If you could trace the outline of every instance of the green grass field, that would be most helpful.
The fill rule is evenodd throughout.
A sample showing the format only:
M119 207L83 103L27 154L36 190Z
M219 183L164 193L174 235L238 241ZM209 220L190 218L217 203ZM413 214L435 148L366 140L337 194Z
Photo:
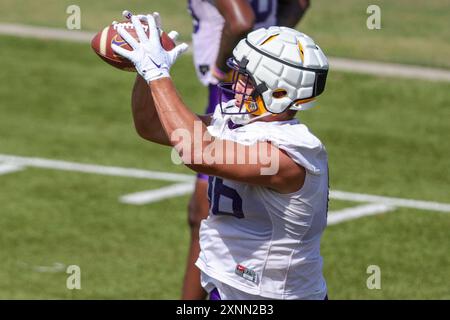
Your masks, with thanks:
M108 176L34 168L27 168L22 171L0 176L0 216L1 234L0 299L179 299L189 237L186 219L187 195L143 206L127 205L117 201L121 195L167 186L169 182ZM130 110L130 91L135 75L115 70L99 60L87 44L2 37L0 54L3 70L0 77L0 154L16 155L169 172L190 173L188 169L171 163L169 149L145 142L134 133ZM331 72L319 107L299 116L325 144L329 154L332 189L385 196L450 203L448 166L450 155L446 142L449 136L450 100L448 83L419 81ZM328 227L321 242L330 299L450 299L449 214L416 209L398 208L388 213L349 221ZM449 54L439 54L438 50L449 50L448 43L440 41L448 34L437 17L449 14L439 10L440 1L426 2L436 10L436 20L430 11L416 9L428 6L417 1L405 9L398 3L391 9L417 16L428 25L415 33L397 24L394 32L379 35L379 41L387 41L388 51L349 48L352 35L365 40L367 30L355 30L351 24L360 19L365 23L365 7L359 19L354 12L356 1L346 0L340 11L347 7L349 16L341 16L317 27L318 42L335 54L390 61L450 66ZM65 21L64 8L59 1L45 1L45 7L33 3L36 14L21 15L29 2L4 0L0 6L13 10L8 21L58 26ZM190 55L185 55L173 68L173 77L182 96L193 110L201 113L207 96L195 77ZM39 272L38 266L53 266L56 263L80 265L82 290L67 290L65 272ZM102 10L102 24L123 9L120 1L110 1L107 10L95 2L79 1L82 7L88 7L86 25L90 29L96 29L95 12ZM382 290L369 290L366 286L368 265L379 265L382 273ZM324 7L323 1L314 1L304 26L315 27L322 13L332 10ZM178 5L170 24L182 26L190 22L186 14L177 16L182 5ZM418 52L410 52L396 40L411 37L418 45ZM360 205L354 202L331 200L330 211ZM421 63L419 53L429 45L434 48L431 53L436 59ZM348 40L339 44L333 37L341 27L346 27L339 36ZM40 18L44 7L51 19ZM166 1L162 11L175 1ZM385 32L391 31L387 19ZM141 0L136 8L145 8ZM362 44L352 40L354 46Z

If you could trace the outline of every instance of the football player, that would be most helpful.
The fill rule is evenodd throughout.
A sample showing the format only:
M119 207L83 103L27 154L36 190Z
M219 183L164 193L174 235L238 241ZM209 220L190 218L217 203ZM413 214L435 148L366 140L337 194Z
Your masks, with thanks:
M208 99L205 114L213 113L219 101L219 89L217 85L220 81L230 81L232 71L227 64L227 59L232 56L232 50L236 45L246 34L254 29L276 25L282 26L293 27L297 24L309 6L309 0L188 0L188 8L193 20L193 57L197 75L202 84L208 87ZM188 221L191 232L191 240L183 286L182 299L203 299L206 295L200 284L200 271L194 264L200 251L199 242L199 229L201 221L207 217L209 205L206 192L208 183L208 175L198 174L195 188L188 205Z
M179 153L185 165L196 172L209 175L208 195L210 200L209 216L200 225L200 254L196 264L201 271L202 285L213 299L325 299L328 290L322 272L322 258L320 254L320 239L326 225L328 201L328 162L325 147L309 130L294 117L298 110L305 110L313 106L316 98L324 91L328 68L327 57L310 37L293 29L282 27L261 28L248 34L234 49L229 65L234 71L233 82L220 84L220 88L224 95L233 96L231 100L220 102L213 115L199 116L190 111L178 94L169 74L170 68L180 54L187 50L187 44L181 44L169 51L163 50L158 37L149 37L145 34L140 19L147 21L151 36L158 33L153 15L130 17L140 40L133 38L122 26L116 31L133 47L132 52L112 44L113 51L133 62L142 80L135 83L132 95L133 114L139 135L151 141L174 147ZM267 163L260 152L254 152L255 146L259 150L267 150L271 160L276 160L277 170L267 173ZM180 148L180 130L193 138L199 128L203 140L188 139L189 145ZM206 151L215 150L215 155L222 153L229 162L211 161Z

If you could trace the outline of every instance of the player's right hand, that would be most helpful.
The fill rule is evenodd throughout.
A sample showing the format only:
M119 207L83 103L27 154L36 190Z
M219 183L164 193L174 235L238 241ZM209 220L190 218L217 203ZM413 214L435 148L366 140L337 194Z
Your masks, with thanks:
M113 51L133 62L137 71L148 83L155 80L165 77L170 77L169 72L170 68L179 56L188 49L188 45L183 43L168 51L163 48L160 42L158 26L154 15L150 14L145 16L139 15L140 16L132 15L131 19L139 39L139 42L131 36L123 26L118 27L117 31L120 35L133 49L132 51L120 47L114 44L111 47ZM141 20L145 20L148 24L149 32L149 37L145 33L142 25ZM172 36L176 36L173 32Z

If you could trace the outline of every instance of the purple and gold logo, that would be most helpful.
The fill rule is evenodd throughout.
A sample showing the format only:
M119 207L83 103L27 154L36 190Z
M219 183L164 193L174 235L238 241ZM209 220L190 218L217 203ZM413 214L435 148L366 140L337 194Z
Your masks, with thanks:
M111 42L111 44L114 44L118 46L122 46L127 44L126 41L121 38L119 39L121 40L118 39L119 35L115 35Z
M111 45L114 44L121 47L125 46L127 43L126 41L121 38L120 35L116 34L111 41ZM114 52L113 51L113 55L115 58L124 59L119 55L118 55ZM119 36L120 38L119 40Z

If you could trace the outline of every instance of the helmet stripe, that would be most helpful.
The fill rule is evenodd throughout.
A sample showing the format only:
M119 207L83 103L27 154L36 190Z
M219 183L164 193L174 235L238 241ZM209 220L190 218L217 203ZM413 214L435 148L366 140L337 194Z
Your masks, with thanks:
M256 51L261 54L269 58L277 61L285 65L295 68L303 70L311 71L316 72L323 72L328 70L326 69L314 68L310 68L296 65L286 61L282 60L267 53L256 47L252 44L246 39L245 41L248 46Z

